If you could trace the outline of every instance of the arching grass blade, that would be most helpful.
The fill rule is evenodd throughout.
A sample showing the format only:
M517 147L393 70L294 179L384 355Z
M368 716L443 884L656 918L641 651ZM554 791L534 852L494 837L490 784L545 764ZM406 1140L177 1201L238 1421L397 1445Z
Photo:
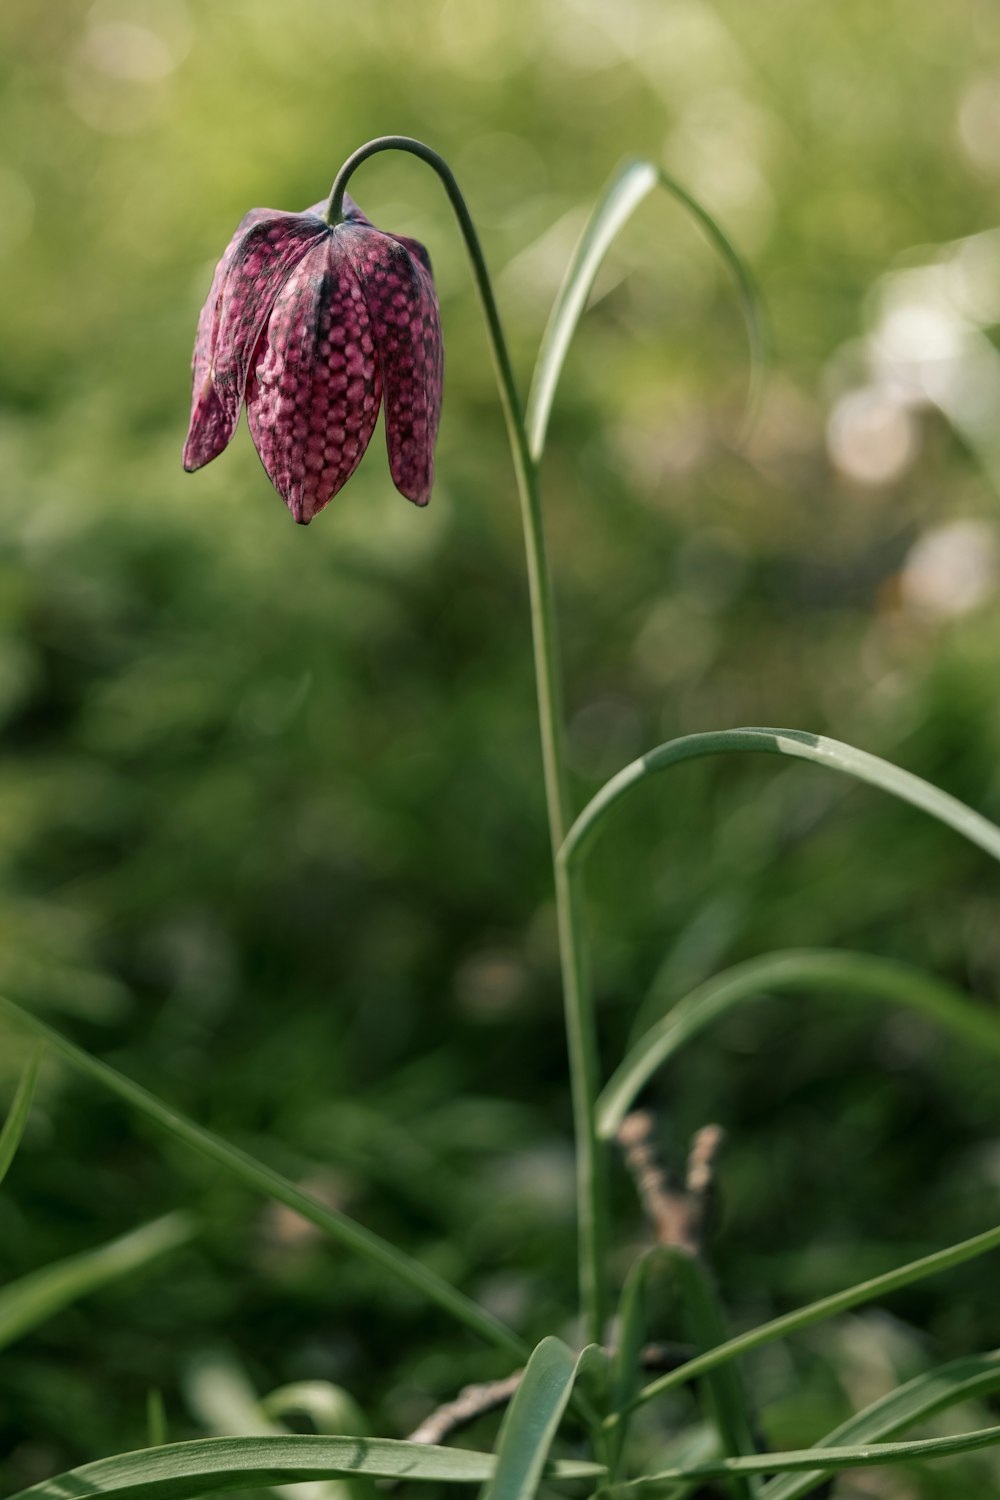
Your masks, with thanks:
M320 1380L311 1380L291 1384L277 1388L261 1399L260 1406L265 1415L275 1420L281 1420L287 1415L300 1414L309 1418L316 1432L333 1435L362 1434L367 1433L367 1423L364 1413L349 1392L331 1382Z
M881 1398L834 1429L816 1444L817 1460L823 1462L823 1449L882 1440L954 1404L990 1394L1000 1388L1000 1349L987 1354L962 1358L920 1375ZM817 1468L814 1472L785 1476L771 1481L761 1491L759 1500L801 1500L829 1475L829 1469Z
M657 186L673 196L695 219L732 274L738 290L748 332L751 357L751 376L747 407L747 422L752 419L766 362L766 342L759 295L745 261L712 215L675 178L649 161L630 157L619 165L599 197L576 246L548 320L535 365L525 416L531 458L537 463L542 456L553 402L568 350L602 262L616 237L640 204Z
M916 776L880 758L833 739L803 731L764 727L751 727L689 735L664 743L628 765L604 785L574 822L562 846L559 859L571 869L586 852L608 813L620 800L653 775L685 761L723 753L767 753L809 761L862 781L922 810L1000 861L1000 828L956 798Z
M5 1347L81 1298L143 1267L149 1262L189 1241L195 1232L195 1223L186 1213L174 1212L147 1224L101 1246L55 1263L20 1278L0 1291L0 1348Z
M118 1455L78 1467L21 1491L6 1500L86 1500L89 1496L110 1500L193 1500L205 1494L361 1474L382 1478L469 1484L491 1479L498 1463L494 1455L387 1439L316 1435L202 1439ZM599 1464L563 1460L547 1467L546 1477L559 1480L601 1481L605 1472Z
M700 1355L646 1385L637 1395L634 1404L641 1404L720 1365L862 1304L871 1302L1000 1247L1000 1225L982 1233L830 1295L756 1327Z
M281 1202L337 1240L449 1312L452 1317L521 1361L528 1355L525 1344L496 1317L408 1255L340 1211L324 1205L283 1176L195 1122L119 1072L80 1049L8 998L0 996L0 1013L46 1041L56 1055L223 1168L253 1190Z
M33 1052L23 1070L10 1108L0 1133L0 1182L2 1182L8 1171L22 1139L29 1115L36 1085L44 1046L39 1045Z
M285 1435L288 1431L260 1399L243 1365L229 1352L218 1350L204 1350L189 1363L182 1382L186 1401L204 1431L218 1437L249 1437ZM319 1480L288 1487L272 1487L272 1493L286 1500L360 1500L373 1500L373 1481L360 1476L351 1479ZM339 1435L358 1435L364 1428L342 1427Z
M785 950L746 961L701 984L681 1000L635 1044L606 1085L597 1103L598 1134L612 1139L642 1088L662 1065L702 1031L742 1003L779 991L815 991L912 1007L965 1041L1000 1058L1000 1015L969 1002L960 992L908 965L846 950Z
M1000 1443L1000 1425L960 1435L893 1443L879 1443L829 1448L824 1455L824 1462L830 1473L850 1468L890 1465L915 1460L942 1458L990 1447ZM656 1492L681 1480L720 1478L735 1474L750 1475L788 1473L812 1468L816 1462L814 1450L807 1449L744 1457L713 1460L690 1467L675 1467L610 1489L605 1493L621 1498Z
M590 1354L587 1349L578 1357L559 1339L551 1336L542 1340L532 1353L520 1383L506 1412L498 1435L496 1471L482 1491L482 1500L533 1500L541 1481L551 1446L566 1409L581 1362Z
M525 410L525 420L532 457L536 463L543 453L549 417L565 358L600 266L611 244L631 215L657 184L657 168L647 160L627 159L619 165L600 196L575 248L551 312L539 349Z

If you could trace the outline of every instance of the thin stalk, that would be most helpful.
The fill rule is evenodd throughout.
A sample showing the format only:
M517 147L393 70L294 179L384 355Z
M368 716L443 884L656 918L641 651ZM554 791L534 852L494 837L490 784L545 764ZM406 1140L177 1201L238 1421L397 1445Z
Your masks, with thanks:
M485 320L510 446L521 505L530 593L535 667L548 818L553 852L561 845L570 818L562 749L562 710L553 597L547 561L542 513L535 466L530 456L521 401L491 281L475 226L454 174L441 156L423 143L405 136L384 136L368 142L349 157L337 175L324 217L334 225L342 216L343 197L350 177L364 161L385 150L400 150L418 157L433 169L445 188L464 240Z
M583 955L582 905L576 885L557 857L570 823L570 809L565 770L563 715L553 590L547 560L537 465L531 454L522 405L490 277L475 226L454 175L442 156L421 142L404 136L385 136L368 142L349 157L336 177L324 217L331 225L340 222L347 183L360 164L384 150L399 150L414 155L432 168L444 187L462 233L485 321L519 494L527 564L537 699L548 823L554 871L565 1016L572 1094L577 1167L580 1294L587 1342L602 1343L605 1319L603 1260L606 1210L604 1147L595 1134L595 1109L598 1084L596 1029Z
M593 1343L602 1343L606 1317L604 1272L607 1209L607 1160L605 1143L597 1136L596 1107L600 1085L596 1030L585 953L583 900L580 879L558 856L555 862L555 885L568 1053L572 1090L576 1153L580 1299L586 1322L586 1338Z

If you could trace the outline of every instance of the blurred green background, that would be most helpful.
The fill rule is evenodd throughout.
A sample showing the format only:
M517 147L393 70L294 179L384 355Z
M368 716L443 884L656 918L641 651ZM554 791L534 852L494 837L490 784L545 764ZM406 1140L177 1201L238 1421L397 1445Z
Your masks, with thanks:
M733 291L701 235L666 198L648 201L610 257L568 364L550 434L544 494L562 627L574 792L578 805L621 763L671 734L761 722L825 731L889 757L1000 818L1000 354L1000 25L992 0L781 4L781 0L409 0L409 4L171 0L6 0L0 13L0 988L208 1124L415 1252L526 1333L575 1332L571 1141L519 515L480 317L444 194L419 162L381 157L358 173L351 190L378 225L423 239L434 258L448 353L435 499L421 514L392 490L380 434L351 484L308 531L290 522L242 429L223 458L193 478L180 472L194 325L217 256L249 206L300 208L321 198L344 156L374 134L421 136L453 164L479 226L524 384L551 299L590 203L624 153L659 159L710 206L748 256L768 303L777 359L754 437L739 444L746 341ZM503 1360L285 1215L264 1206L52 1063L0 1204L0 1273L11 1279L182 1206L203 1226L191 1245L50 1320L0 1359L0 1434L6 1489L145 1439L145 1391L162 1388L172 1437L205 1430L190 1371L209 1350L239 1361L260 1392L290 1379L333 1379L361 1398L377 1431L400 1436L465 1381L504 1374ZM803 994L750 1007L699 1042L651 1089L669 1156L708 1118L729 1130L715 1262L737 1327L992 1224L1000 1178L996 1066L910 1016ZM750 758L680 768L620 811L590 868L591 926L606 1066L618 1061L657 974L659 1007L720 966L782 946L832 944L914 961L995 1006L1000 973L996 878L984 855L919 815L821 773ZM923 1364L1000 1342L995 1265L979 1263L755 1358L748 1375L771 1443L798 1446ZM959 1465L842 1481L838 1495L965 1496L993 1470L979 1455ZM621 1275L645 1233L628 1184L616 1173L616 1271ZM0 1035L0 1090L10 1095L26 1046Z

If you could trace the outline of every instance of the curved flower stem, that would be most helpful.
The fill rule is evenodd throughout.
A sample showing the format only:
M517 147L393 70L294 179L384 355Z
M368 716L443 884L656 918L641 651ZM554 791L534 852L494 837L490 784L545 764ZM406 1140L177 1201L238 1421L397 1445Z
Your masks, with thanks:
M599 1085L596 1032L583 955L583 927L579 889L574 879L555 861L571 821L563 749L563 721L554 602L547 559L536 463L530 451L522 406L487 266L472 218L454 175L441 155L418 140L401 136L385 136L368 142L349 157L336 177L324 218L333 225L341 218L344 194L350 177L364 161L385 150L400 150L418 157L435 171L446 191L463 236L486 324L520 499L530 597L535 673L548 822L554 867L564 1001L576 1141L580 1295L588 1342L602 1343L605 1320L603 1262L605 1231L604 1147L596 1136L595 1105Z
M332 224L341 216L344 193L351 175L365 160L385 150L401 150L420 158L436 172L446 191L464 239L486 323L521 503L528 567L539 712L549 825L553 854L560 847L570 818L562 751L562 709L557 662L557 642L552 591L547 562L536 467L530 456L521 403L491 282L475 226L453 173L439 153L413 138L387 135L368 142L349 157L335 179L325 217Z

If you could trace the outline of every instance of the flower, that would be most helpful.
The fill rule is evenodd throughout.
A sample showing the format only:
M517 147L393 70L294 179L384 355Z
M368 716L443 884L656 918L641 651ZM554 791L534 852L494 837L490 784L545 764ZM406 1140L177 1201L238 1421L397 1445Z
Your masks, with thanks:
M417 505L427 504L433 481L433 451L441 410L443 357L439 310L427 251L416 240L380 232L345 195L343 220L330 227L321 216L323 203L299 214L267 209L252 209L242 220L216 268L209 296L200 315L193 357L194 388L190 426L184 450L184 469L194 471L218 456L232 439L245 400L251 436L267 473L297 522L307 524L350 479L368 444L384 396L390 472L398 490Z

